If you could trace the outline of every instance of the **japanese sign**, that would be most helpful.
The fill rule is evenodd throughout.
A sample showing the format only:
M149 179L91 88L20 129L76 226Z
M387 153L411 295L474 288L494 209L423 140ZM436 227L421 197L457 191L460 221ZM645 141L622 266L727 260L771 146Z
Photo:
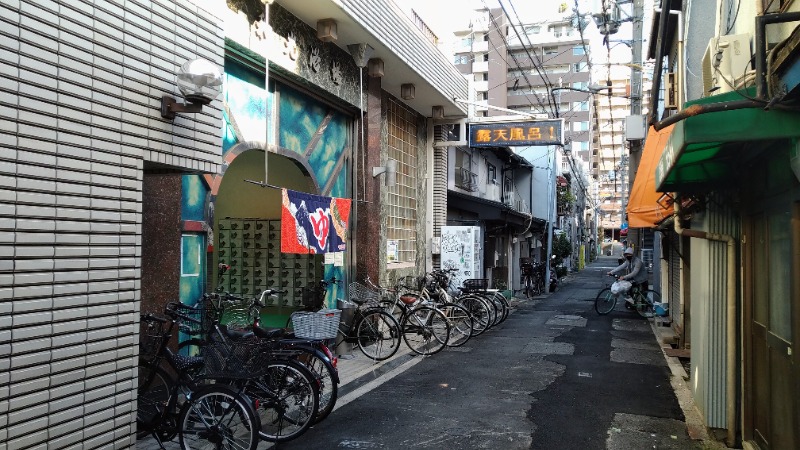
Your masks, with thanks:
M526 146L547 145L558 145L563 144L563 119L553 119L551 120L494 123L470 123L470 147Z

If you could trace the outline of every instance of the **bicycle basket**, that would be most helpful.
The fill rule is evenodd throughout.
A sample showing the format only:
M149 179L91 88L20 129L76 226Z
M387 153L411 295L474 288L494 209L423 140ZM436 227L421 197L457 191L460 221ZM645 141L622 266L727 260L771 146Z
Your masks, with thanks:
M463 287L465 292L475 292L484 291L488 289L488 279L466 279L463 283Z
M215 317L215 313L211 305L204 305L199 303L194 306L184 305L183 303L175 302L169 305L168 308L180 315L177 318L181 332L194 336L198 336L206 332L210 329ZM180 316L184 316L194 320L181 320ZM213 311L208 311L210 307Z
M422 291L426 284L426 276L406 276L401 278L398 284L400 288L418 292Z
M212 379L244 379L257 377L265 373L269 362L273 357L270 351L271 345L257 339L250 339L242 341L231 341L227 339L223 341L216 339L211 344L204 347L203 354L205 365L205 376Z
M302 297L302 305L306 307L314 309L318 309L323 307L326 290L320 285L315 285L315 286L303 288Z
M360 283L356 282L351 282L349 285L349 299L354 302L358 304L366 303L372 301L378 301L380 297L380 293Z
M297 337L307 339L332 339L336 337L338 330L341 314L341 310L337 309L326 309L316 312L304 312L300 311L292 313L291 317L295 335Z
M165 332L166 332L164 323L152 319L148 320L144 318L140 321L139 356L149 360L158 356L163 342L166 337Z

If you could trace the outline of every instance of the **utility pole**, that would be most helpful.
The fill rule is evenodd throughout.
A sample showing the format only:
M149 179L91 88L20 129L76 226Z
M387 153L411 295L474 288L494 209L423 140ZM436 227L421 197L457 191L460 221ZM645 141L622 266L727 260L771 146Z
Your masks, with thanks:
M644 0L633 0L632 39L631 90L630 94L631 100L631 115L642 115L642 97L643 93L642 78L642 53L643 31ZM628 162L628 184L626 200L623 205L622 217L625 222L627 204L630 198L630 189L635 178L641 158L643 140L638 140L629 141L630 149L630 156ZM638 243L639 239L638 230L628 228L628 243Z

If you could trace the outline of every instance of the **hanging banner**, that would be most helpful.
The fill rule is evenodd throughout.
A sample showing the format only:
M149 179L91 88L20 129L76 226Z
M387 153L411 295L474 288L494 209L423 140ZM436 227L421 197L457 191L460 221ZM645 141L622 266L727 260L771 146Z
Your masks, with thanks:
M326 197L284 189L282 189L281 252L285 253L320 254L331 252L343 252L346 248L348 223L351 204L351 200L346 199Z

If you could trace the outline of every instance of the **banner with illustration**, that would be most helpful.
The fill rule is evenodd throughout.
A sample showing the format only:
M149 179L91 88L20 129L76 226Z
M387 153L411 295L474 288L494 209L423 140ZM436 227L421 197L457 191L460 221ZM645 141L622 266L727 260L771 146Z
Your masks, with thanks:
M346 248L348 223L351 205L351 200L347 199L326 197L290 190L283 188L282 193L281 252L285 253L322 254L332 252L343 252Z

